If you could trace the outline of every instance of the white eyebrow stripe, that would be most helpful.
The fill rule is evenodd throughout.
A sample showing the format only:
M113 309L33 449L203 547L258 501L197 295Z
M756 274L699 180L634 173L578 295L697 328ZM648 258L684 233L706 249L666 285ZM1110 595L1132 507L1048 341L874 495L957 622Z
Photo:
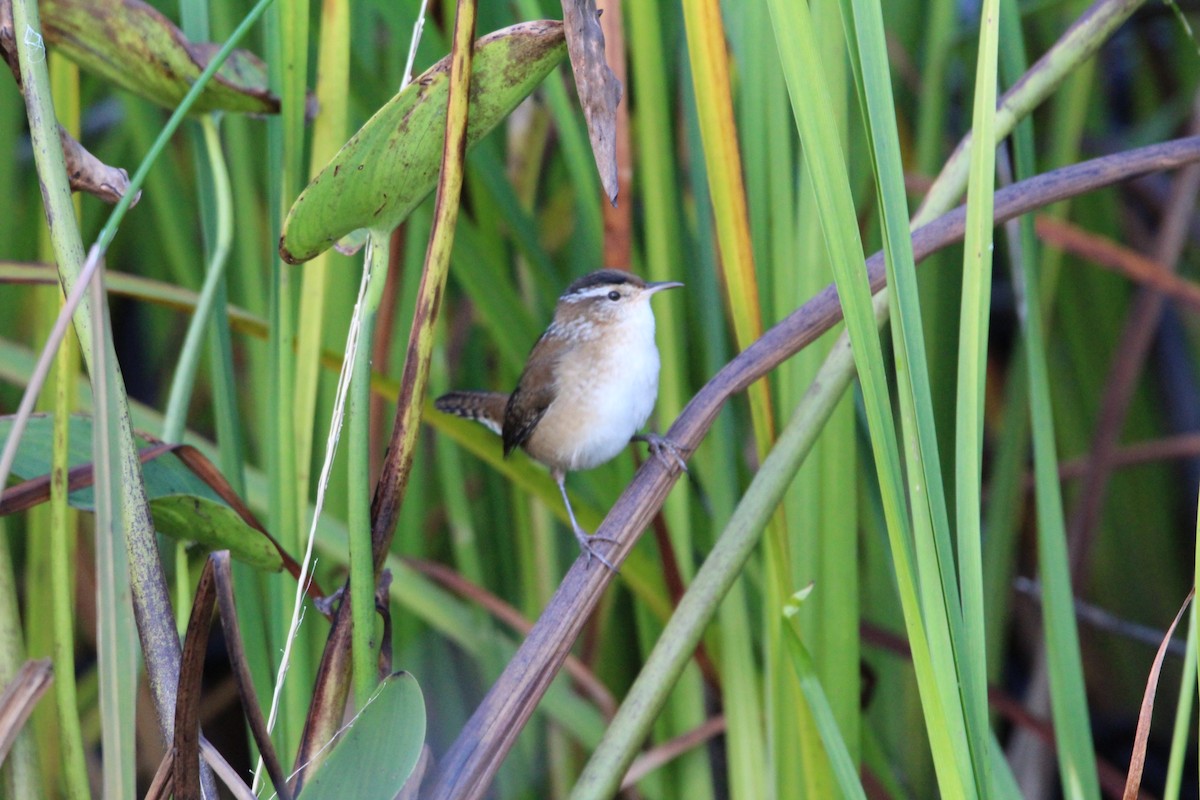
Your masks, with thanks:
M606 285L599 285L565 295L561 299L568 302L576 302L608 295L607 294L614 289L612 284Z

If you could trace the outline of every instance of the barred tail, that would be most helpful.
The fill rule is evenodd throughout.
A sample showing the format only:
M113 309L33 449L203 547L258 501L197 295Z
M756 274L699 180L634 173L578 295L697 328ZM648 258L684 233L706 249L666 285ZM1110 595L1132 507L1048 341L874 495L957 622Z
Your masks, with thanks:
M508 397L505 393L478 391L454 391L437 398L434 403L435 408L441 412L480 422L495 433L501 434Z

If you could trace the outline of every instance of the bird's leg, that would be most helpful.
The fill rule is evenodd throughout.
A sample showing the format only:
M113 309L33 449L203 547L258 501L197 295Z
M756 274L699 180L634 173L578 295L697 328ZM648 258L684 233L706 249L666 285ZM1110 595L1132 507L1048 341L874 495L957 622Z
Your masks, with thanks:
M617 540L611 537L595 535L589 535L576 520L565 485L565 472L558 470L552 470L552 475L559 488L572 525L574 535L583 551L587 556L587 562L590 567L591 557L595 556L602 564L615 573L619 573L617 568L601 554L595 550L592 542L597 540L609 542L616 544Z
M691 451L670 439L655 433L648 433L633 436L632 441L636 442L640 441L648 444L650 452L662 460L669 466L674 465L679 467L682 472L688 472L684 456Z

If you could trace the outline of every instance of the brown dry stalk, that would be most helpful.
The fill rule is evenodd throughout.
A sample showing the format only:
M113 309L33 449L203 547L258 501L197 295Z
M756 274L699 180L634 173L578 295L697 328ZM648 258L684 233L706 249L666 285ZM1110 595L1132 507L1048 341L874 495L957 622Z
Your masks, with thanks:
M204 661L216 599L213 572L213 562L209 560L202 571L195 594L182 650L174 716L173 744L174 760L172 788L173 795L180 800L199 800L202 796L200 780L200 747L199 710Z
M633 763L622 780L621 789L631 788L646 775L681 755L703 744L726 731L726 720L723 714L708 719L700 725L641 754Z
M632 217L633 203L628 201L633 173L629 123L628 103L622 102L615 107L615 162L616 198L626 198L625 203L602 204L604 235L604 259L601 266L630 269L632 261ZM607 60L618 86L626 84L626 54L621 3L616 0L601 0L597 4L601 12L600 21Z
M0 695L0 764L2 764L18 734L40 698L51 685L53 678L53 668L49 657L25 662Z
M1140 708L1132 755L1124 793L1124 800L1138 800L1154 704L1161 668L1171 639L1188 605L1195 596L1194 586L1188 594L1166 633L1153 661L1147 680L1143 700Z
M1035 222L1036 233L1043 242L1096 265L1118 272L1137 284L1183 303L1196 310L1200 310L1200 286L1177 275L1163 264L1106 237L1085 230L1075 225L1040 215Z

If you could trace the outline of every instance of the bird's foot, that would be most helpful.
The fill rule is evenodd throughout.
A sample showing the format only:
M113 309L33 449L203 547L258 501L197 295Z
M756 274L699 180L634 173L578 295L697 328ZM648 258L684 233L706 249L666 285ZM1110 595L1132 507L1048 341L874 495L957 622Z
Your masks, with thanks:
M669 466L674 465L679 467L682 472L688 471L684 456L690 454L690 449L682 446L670 439L655 433L647 433L647 434L635 436L633 441L642 441L647 443L651 454L661 459Z
M611 537L596 535L590 535L580 527L574 527L574 534L582 550L587 556L587 566L590 566L591 560L594 557L615 574L619 574L619 570L603 555L597 551L593 543L599 541L617 544L617 540Z

